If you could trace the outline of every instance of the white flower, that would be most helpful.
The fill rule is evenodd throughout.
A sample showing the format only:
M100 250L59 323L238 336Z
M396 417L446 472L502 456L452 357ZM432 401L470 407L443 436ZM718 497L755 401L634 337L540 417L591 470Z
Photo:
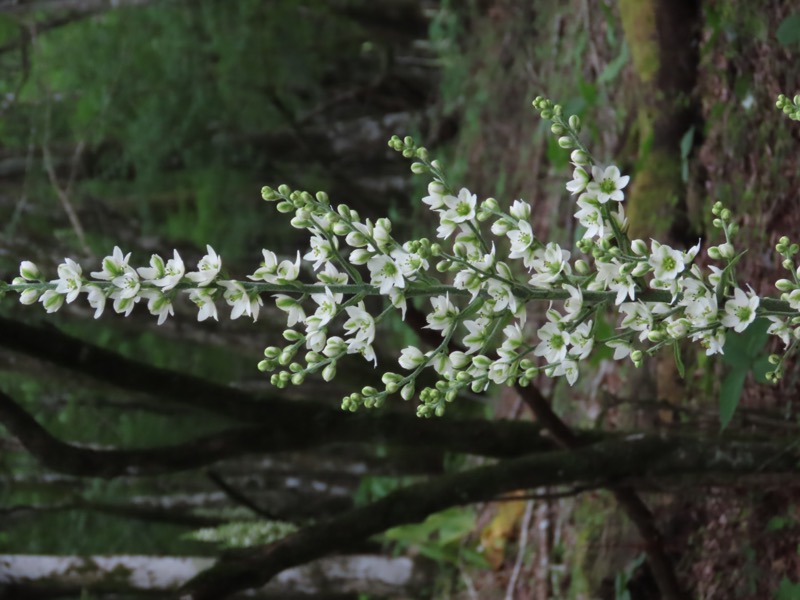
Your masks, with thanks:
M489 296L489 300L485 306L493 312L498 313L503 311L507 308L514 314L517 310L517 299L509 285L503 281L494 278L489 280L486 286L486 291Z
M449 300L449 295L432 297L430 299L434 311L426 316L428 324L426 328L442 331L442 335L446 335L450 333L455 325L457 316L459 311Z
M734 289L734 298L727 301L725 305L725 314L721 320L722 324L726 327L732 328L737 332L741 332L745 330L749 324L755 320L756 316L756 310L759 305L759 298L751 288L749 295L739 288Z
M83 285L82 272L81 266L67 257L64 263L58 266L58 271L59 279L52 282L56 284L55 292L66 295L66 302L70 303L76 299Z
M565 376L570 386L574 385L577 379L579 372L577 363L572 360L565 360L556 365L555 367L551 372L551 377Z
M507 325L503 330L504 341L500 347L504 350L513 350L519 347L524 341L524 336L521 325L518 322Z
M613 360L620 360L630 355L633 349L631 345L628 341L617 339L619 340L612 340L604 342L607 347L614 349Z
M293 261L287 260L281 261L277 268L275 275L275 283L282 284L296 280L299 275L301 258L298 250L294 263Z
M348 335L352 336L357 340L365 341L370 346L374 340L375 334L375 323L373 318L365 309L364 303L360 302L357 306L350 306L345 309L349 318L345 323L344 327Z
M772 323L767 330L767 334L776 335L783 341L786 349L790 345L793 332L785 320L777 316L771 315L767 317Z
M603 237L605 230L605 224L602 213L596 199L584 194L578 198L577 203L580 209L574 216L586 230L583 235L583 238Z
M534 240L534 235L531 226L529 222L520 220L517 223L516 229L510 229L506 234L511 243L511 251L509 254L509 258L513 259L526 257L528 251Z
M449 209L444 212L442 218L455 223L463 223L471 220L475 218L476 196L467 189L463 187L459 192L458 197L448 196L444 197L445 206Z
M405 320L406 313L407 307L407 301L402 289L396 288L392 288L389 293L389 299L393 307L401 311L401 320Z
M47 313L54 313L63 305L65 296L53 290L46 290L39 299Z
M564 308L566 312L562 320L565 321L570 321L576 318L583 308L583 297L581 288L566 284L561 287L570 293L570 297L564 301Z
M141 288L141 284L137 272L131 269L119 277L113 279L112 283L118 288L117 296L124 299L128 299L136 297L138 295Z
M333 238L333 245L325 238L319 235L314 235L310 240L310 250L303 256L303 260L309 261L313 261L312 267L314 271L318 270L321 266L332 259L335 255L335 249L338 248L338 238Z
M87 300L90 306L95 309L94 318L96 319L100 317L104 310L106 302L106 292L98 285L89 284L89 285L84 286L82 291L87 292Z
M539 249L534 253L534 257L530 266L537 272L529 279L529 284L538 287L549 288L553 282L557 281L563 270L567 275L570 269L568 262L570 255L569 251L562 250L558 244L551 242L547 244L545 249Z
M310 316L306 321L306 347L310 350L317 352L322 352L326 344L327 336L327 328L321 322L320 318L316 316Z
M615 257L610 262L596 261L595 266L597 270L597 278L589 285L590 289L606 289L617 292L615 300L615 304L620 305L627 296L632 300L635 299L635 284L631 276L622 273L620 264Z
M422 199L422 202L427 205L433 210L440 210L445 206L444 199L445 189L441 182L433 181L428 186L428 196Z
M401 270L391 257L386 255L376 255L367 262L367 267L370 271L371 279L370 284L379 286L380 294L387 295L393 287L404 288L405 284L404 278Z
M666 245L663 245L654 240L651 242L651 255L648 261L649 265L653 267L654 271L654 277L659 280L666 281L674 280L685 268L684 259L684 254Z
M479 351L487 341L488 332L486 327L492 322L488 319L484 318L479 318L475 320L469 320L463 321L468 333L462 340L466 348L466 354L472 354Z
M518 221L529 221L531 212L531 206L529 203L522 200L515 200L512 204L509 210L509 214Z
M140 278L148 282L152 282L165 276L165 265L163 260L158 254L152 254L150 261L150 267L141 267L136 270Z
M621 327L640 332L639 339L643 342L647 337L648 333L653 329L653 317L649 308L643 302L628 302L620 304L619 311L625 315L621 323Z
M207 246L207 254L198 262L198 271L187 273L186 277L200 287L208 286L217 276L221 268L221 259L209 244ZM213 316L216 318L216 311Z
M376 365L377 361L372 345L375 335L375 325L373 317L364 309L363 303L360 303L358 307L351 306L346 308L347 313L350 318L345 322L344 327L348 334L352 336L347 342L347 350L348 354L359 353L367 360L372 360Z
M560 328L558 323L550 322L540 328L537 334L541 341L534 351L534 356L544 356L548 363L553 363L562 361L566 358L568 346L570 342L570 334Z
M620 202L624 199L624 195L621 190L626 187L629 181L629 176L621 176L619 169L615 166L611 165L604 170L597 166L592 166L592 176L594 180L587 185L588 192L595 196L600 204L604 204L611 200Z
M490 380L499 385L503 385L510 382L509 380L513 379L515 375L512 365L509 360L504 359L494 361L489 369L488 376Z
M454 279L453 284L456 288L470 291L473 299L479 294L483 286L484 278L480 272L472 269L464 269L457 273Z
M127 265L131 254L123 255L119 247L115 246L112 255L104 258L102 262L102 271L96 272L91 272L91 276L96 279L110 281L117 277L121 276L127 271L132 269Z
M164 324L168 316L174 316L174 310L170 298L159 291L154 289L147 289L141 292L141 297L148 300L148 309L151 314L158 317L157 325Z
M399 268L403 276L411 280L415 279L415 275L420 271L424 271L429 269L429 264L428 260L423 258L416 252L411 252L409 242L406 242L402 248L395 248L390 254Z
M401 367L407 370L413 370L427 361L425 354L419 349L413 346L410 346L403 349L399 358L398 361Z
M228 305L232 307L230 319L234 320L245 314L252 317L255 322L257 320L260 308L263 303L260 297L257 293L251 297L242 285L242 284L236 281L226 281L218 281L218 284L226 289L225 290L223 297Z
M312 299L319 307L313 315L319 319L319 327L325 326L329 322L335 317L338 311L339 304L342 302L343 294L339 293L335 294L331 292L330 288L326 286L324 294L312 294Z
M591 334L592 325L592 321L587 321L578 326L570 335L570 341L571 347L569 351L569 356L574 359L579 360L583 359L589 356L593 347L594 338Z
M272 297L276 299L275 305L281 310L287 313L287 326L292 328L295 324L304 322L306 318L305 313L300 302L293 298L282 294L277 294Z
M796 310L800 310L800 289L796 289L785 295L785 297L789 304L792 309Z
M348 274L340 272L333 263L329 262L325 264L325 269L317 274L317 279L321 282L327 285L335 285L346 284L348 281Z
M185 266L177 250L173 250L173 258L168 261L164 268L164 273L162 277L153 281L153 284L159 287L164 292L174 289L179 284L185 273Z
M114 311L119 314L124 314L126 317L130 315L135 305L141 299L138 295L131 297L123 295L121 290L117 289L110 294L110 298L114 300L113 305Z
M566 188L572 195L584 191L589 181L589 174L581 167L577 165L573 173L573 179L566 184Z
M213 290L203 289L192 289L189 298L198 308L198 321L203 321L209 318L213 318L214 320L218 320L218 314L213 295Z

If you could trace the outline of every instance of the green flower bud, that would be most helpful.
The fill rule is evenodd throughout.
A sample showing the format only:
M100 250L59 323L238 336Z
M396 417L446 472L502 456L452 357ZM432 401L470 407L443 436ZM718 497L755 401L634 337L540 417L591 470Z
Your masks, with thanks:
M785 259L782 263L783 268L790 271L794 270L794 264L792 260L790 259Z
M290 202L285 200L280 202L275 206L279 213L285 214L289 213L295 210L294 205Z
M638 256L645 256L648 252L647 245L642 239L636 239L631 242L631 249L634 254Z
M551 126L551 131L554 135L561 136L565 133L565 129L564 128L561 124L557 123L553 123Z
M583 150L577 149L571 153L571 161L575 164L579 166L583 166L588 165L590 161L588 156Z
M720 260L722 257L718 247L714 246L712 246L708 248L707 253L710 258L714 260Z
M789 292L795 289L795 285L792 281L785 279L779 279L775 284L777 289L783 292Z
M781 358L779 355L775 354L771 354L768 358L769 363L773 365L777 365L781 362Z
M278 193L283 197L288 197L290 196L292 192L291 188L287 185L285 184L281 184L278 188Z
M291 329L286 329L283 333L283 337L288 341L293 342L297 342L305 337L299 332L295 330Z
M574 264L575 271L580 275L586 275L590 272L590 268L587 262L582 259L577 259Z
M429 157L429 154L426 148L422 147L418 147L416 151L416 155L420 160L427 161Z
M300 385L304 382L305 378L305 374L301 372L296 372L298 373L294 373L291 377L291 383L294 385Z
M267 186L263 186L261 190L262 199L266 201L274 201L279 197L277 193L271 187Z
M569 126L577 133L579 133L581 128L581 123L580 118L576 115L570 115L568 122Z
M411 164L411 170L413 174L421 175L428 172L428 167L424 164L420 162L415 162Z
M335 363L330 363L323 369L322 373L322 377L324 381L329 382L335 378L337 372Z
M558 137L558 144L560 148L567 149L572 149L574 146L574 142L570 137L566 136Z

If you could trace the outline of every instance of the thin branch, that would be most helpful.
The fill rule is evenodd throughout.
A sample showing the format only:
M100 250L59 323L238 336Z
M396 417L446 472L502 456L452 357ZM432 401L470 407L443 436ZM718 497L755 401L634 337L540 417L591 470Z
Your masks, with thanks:
M758 468L767 456L780 456L777 461L769 465L770 470L795 470L799 454L796 448L782 455L776 447L763 444L744 444L686 439L670 439L665 435L644 435L600 443L593 446L517 458L443 477L398 490L369 505L355 509L304 529L272 544L229 553L210 569L200 574L185 585L182 600L219 600L244 589L261 586L285 569L308 562L332 552L344 550L389 528L421 521L429 515L453 506L490 500L496 496L519 488L587 484L599 478L611 482L629 479L666 478L711 472L735 474Z
M534 501L527 501L525 512L520 528L518 551L514 566L506 591L506 600L513 600L517 581L520 573L526 549L531 517L532 517Z
M445 449L449 451L496 457L508 457L555 448L552 440L542 435L540 426L531 422L440 419L419 419L413 415L364 410L357 413L345 413L338 408L316 402L285 399L273 394L253 395L241 390L173 371L162 369L133 360L65 334L52 327L36 327L0 316L0 345L121 388L162 398L174 404L207 411L252 426L258 426L260 431L288 449L302 449L340 442L371 444L377 443ZM579 437L585 443L607 438L610 434L599 432L580 432Z
M256 515L269 520L280 520L279 516L261 507L247 496L226 482L220 474L209 469L206 473L207 477L229 497L234 502L247 508Z

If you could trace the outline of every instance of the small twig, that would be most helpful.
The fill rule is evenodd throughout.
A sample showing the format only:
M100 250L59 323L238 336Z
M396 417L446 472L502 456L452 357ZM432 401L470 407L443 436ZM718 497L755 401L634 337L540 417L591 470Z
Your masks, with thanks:
M233 487L224 480L220 474L212 470L206 472L207 477L216 485L232 500L236 503L241 505L247 508L257 515L270 520L280 520L280 518L266 509L262 508L256 503L241 492Z
M526 549L531 518L533 513L533 507L534 503L532 500L527 502L526 508L520 530L520 534L517 555L512 573L506 591L505 600L513 600L517 581L520 573Z
M61 188L53 166L51 155L47 144L43 142L42 149L43 163L50 182L78 238L84 252L90 253L84 230L76 213L71 203L67 192Z

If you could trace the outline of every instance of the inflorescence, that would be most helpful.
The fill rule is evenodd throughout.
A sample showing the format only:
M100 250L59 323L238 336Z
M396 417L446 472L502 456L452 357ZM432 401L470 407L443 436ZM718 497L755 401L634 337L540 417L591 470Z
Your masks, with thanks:
M80 265L68 258L57 269L58 278L48 281L36 265L23 260L18 278L4 288L19 293L22 304L41 303L49 314L84 294L97 319L110 301L114 311L128 316L141 299L160 324L174 314L173 301L182 292L198 307L198 320L218 319L217 300L230 306L232 320L245 315L257 320L264 294L271 294L278 309L286 314L285 347L268 346L258 369L272 373L271 382L278 387L300 383L318 371L327 382L335 377L339 360L354 353L377 365L374 344L377 326L392 312L404 318L409 300L428 298L427 327L440 335L441 341L432 351L409 345L401 351L398 361L403 373L384 372L382 389L368 386L343 398L343 409L381 406L388 395L398 393L406 401L417 395L417 380L423 369L432 368L439 378L434 386L419 390L418 415L438 415L463 391L483 392L491 384L524 386L540 374L565 378L571 386L578 379L579 365L599 343L614 349L614 360L629 359L638 367L644 356L687 339L702 345L707 355L722 353L728 331L742 332L760 315L770 320L769 333L781 338L788 352L771 357L773 382L781 377L785 357L796 349L800 335L800 271L795 262L799 246L784 237L776 247L791 278L777 281L782 299L761 298L748 286L740 286L734 268L743 254L733 246L738 227L731 212L718 203L713 206L713 223L725 240L705 251L716 264L704 269L694 263L701 245L682 251L653 240L629 239L623 203L629 180L615 165L599 166L579 139L581 121L576 115L564 119L562 107L540 96L533 103L564 149L571 151L573 174L565 189L577 199L575 217L582 233L577 258L556 243L539 240L530 226L531 204L519 199L504 207L494 198L481 199L465 188L456 189L448 181L442 166L411 138L392 137L388 145L413 161L411 171L431 178L423 202L437 217L436 239L395 240L390 219L366 220L345 204L333 205L324 191L313 195L284 186L262 188L262 197L281 213L292 214L291 225L310 234L308 251L289 260L264 248L262 265L244 280L223 279L221 258L210 246L194 271L188 271L177 250L169 260L153 254L149 266L136 268L119 248L102 260L102 269L86 277ZM534 332L539 341L532 342L526 323L528 301L550 300L545 323ZM614 308L620 314L617 334L597 340L598 316ZM364 299L377 295L386 299L379 314L369 312ZM796 119L798 105L781 96L777 106ZM303 283L301 276L311 272L315 280Z

